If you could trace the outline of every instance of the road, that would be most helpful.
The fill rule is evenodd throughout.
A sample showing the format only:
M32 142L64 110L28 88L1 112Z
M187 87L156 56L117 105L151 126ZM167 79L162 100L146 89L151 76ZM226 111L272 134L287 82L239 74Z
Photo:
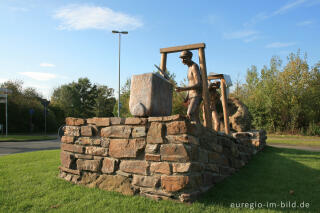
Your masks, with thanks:
M44 150L47 150L60 149L60 141L59 139L54 139L56 140L35 141L21 142L0 142L0 156L17 153L28 152Z

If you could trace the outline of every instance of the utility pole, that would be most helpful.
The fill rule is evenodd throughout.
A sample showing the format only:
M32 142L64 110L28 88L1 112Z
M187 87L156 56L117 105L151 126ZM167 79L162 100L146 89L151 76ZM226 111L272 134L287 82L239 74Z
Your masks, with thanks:
M118 81L119 79L118 86L118 117L120 117L120 106L121 108L120 103L120 54L121 38L121 34L128 34L128 32L126 31L118 31L114 30L111 32L119 35L119 70L118 75L119 73Z

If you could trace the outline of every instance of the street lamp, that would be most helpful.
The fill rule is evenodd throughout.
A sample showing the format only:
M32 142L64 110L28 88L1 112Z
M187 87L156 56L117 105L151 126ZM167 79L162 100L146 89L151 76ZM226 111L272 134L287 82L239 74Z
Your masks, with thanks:
M118 117L120 117L120 50L121 38L121 34L128 34L128 32L126 31L118 31L114 30L111 32L119 35L119 75L118 90Z

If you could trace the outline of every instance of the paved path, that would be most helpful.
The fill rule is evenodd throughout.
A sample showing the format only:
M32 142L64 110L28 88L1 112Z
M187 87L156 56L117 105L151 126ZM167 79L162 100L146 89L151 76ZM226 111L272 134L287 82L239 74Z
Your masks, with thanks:
M21 142L0 142L0 156L17 153L28 152L44 150L47 150L60 149L60 141L59 139L54 139L56 140L35 141Z
M284 144L280 144L268 143L267 145L272 147L283 148L293 149L302 150L309 151L320 152L320 147L318 146L300 146L292 145Z

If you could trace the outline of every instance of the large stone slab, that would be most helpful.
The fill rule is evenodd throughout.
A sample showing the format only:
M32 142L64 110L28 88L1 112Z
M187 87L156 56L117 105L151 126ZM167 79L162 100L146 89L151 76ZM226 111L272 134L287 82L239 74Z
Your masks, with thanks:
M131 81L131 88L129 106L130 111L133 116L138 116L142 117L147 116L167 116L171 114L172 106L172 93L173 89L172 85L168 81L158 74L152 73L147 73L140 75L133 75Z

